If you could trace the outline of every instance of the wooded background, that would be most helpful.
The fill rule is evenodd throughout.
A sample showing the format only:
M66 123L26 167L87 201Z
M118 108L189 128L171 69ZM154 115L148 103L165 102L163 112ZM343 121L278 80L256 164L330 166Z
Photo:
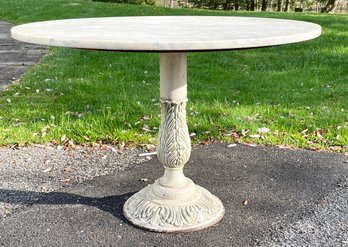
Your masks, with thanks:
M348 0L155 0L156 5L159 5L169 7L191 7L208 9L227 10L261 11L273 11L286 12L290 11L301 12L305 11L308 12L324 12L328 13L337 12L345 13L348 12Z

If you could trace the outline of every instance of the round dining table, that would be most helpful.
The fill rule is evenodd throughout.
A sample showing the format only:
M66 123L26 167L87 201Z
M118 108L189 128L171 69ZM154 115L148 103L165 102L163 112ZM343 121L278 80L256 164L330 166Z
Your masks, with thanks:
M123 209L125 217L131 222L139 227L158 232L181 232L194 231L209 227L219 222L223 217L225 210L222 202L214 195L185 176L183 172L184 165L188 162L191 151L190 135L186 121L187 87L187 53L194 52L221 51L267 47L304 41L318 37L321 33L321 26L308 22L270 18L205 16L144 16L142 17L110 17L56 20L24 24L12 28L11 33L13 38L25 42L51 46L66 47L94 50L129 52L150 52L159 53L160 65L160 92L161 120L157 142L156 151L159 162L164 166L164 175L153 183L133 195L125 202ZM219 179L217 176L210 179Z

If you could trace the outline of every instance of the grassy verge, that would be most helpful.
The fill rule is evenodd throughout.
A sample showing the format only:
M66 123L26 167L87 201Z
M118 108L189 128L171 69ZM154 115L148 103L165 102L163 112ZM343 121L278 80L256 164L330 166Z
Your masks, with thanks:
M348 137L348 15L326 15L271 13L249 13L219 12L113 4L73 0L0 0L0 19L18 23L54 19L103 16L162 15L236 15L287 18L315 22L323 26L323 35L318 39L303 43L257 50L199 53L189 55L189 101L187 109L190 132L194 133L193 142L209 140L233 141L312 148L330 148L347 152ZM59 48L53 48L41 63L24 75L20 84L12 86L0 93L0 145L23 143L65 142L70 140L76 143L91 143L99 141L116 143L123 142L138 144L155 142L159 123L159 73L158 54L118 53L98 52Z

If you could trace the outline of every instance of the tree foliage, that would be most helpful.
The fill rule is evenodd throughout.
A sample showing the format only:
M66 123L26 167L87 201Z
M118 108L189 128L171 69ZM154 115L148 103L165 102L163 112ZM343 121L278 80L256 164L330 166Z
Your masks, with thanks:
M325 12L327 13L334 12L337 7L337 6L339 2L339 0L328 0L328 1L326 5L322 10L321 12Z
M211 9L231 10L238 10L242 4L244 6L250 4L251 0L189 0L189 2L194 6L192 7Z
M339 0L188 0L189 5L196 8L212 9L219 10L241 10L252 11L256 10L267 11L285 11L283 12L292 11L301 12L305 9L310 11L323 12L332 12L336 9L339 4ZM341 5L342 7L347 8L347 0L341 0L342 4Z

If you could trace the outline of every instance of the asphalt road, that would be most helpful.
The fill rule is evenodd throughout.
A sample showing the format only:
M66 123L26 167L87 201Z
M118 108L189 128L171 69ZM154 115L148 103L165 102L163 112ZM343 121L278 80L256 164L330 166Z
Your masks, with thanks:
M0 200L9 204L23 204L0 222L0 243L5 246L192 246L348 246L348 209L347 205L348 193L347 189L348 157L338 154L264 147L252 147L241 145L230 147L226 144L213 144L194 147L192 155L184 173L196 183L208 189L222 200L226 209L225 216L219 224L208 229L191 233L167 234L148 232L133 226L122 215L122 205L128 197L162 175L161 166L156 158L149 161L139 160L133 163L128 159L128 164L119 169L123 158L114 155L111 159L94 158L92 150L86 160L82 158L87 154L80 151L75 154L75 160L81 160L85 167L110 167L105 163L115 164L108 174L93 177L47 193L24 188L18 189L8 187L0 191ZM66 151L51 150L50 157L57 167L67 167L67 158L59 158ZM21 167L25 159L20 150L14 150L10 159L16 159L16 166ZM28 150L34 156L42 152L38 149ZM250 202L246 205L242 203L246 198ZM32 166L39 165L36 161ZM130 156L136 159L137 155Z
M0 21L0 88L17 81L23 73L38 62L47 51L47 48L44 46L34 45L16 41L10 37L10 30L13 26L13 25L3 21Z

